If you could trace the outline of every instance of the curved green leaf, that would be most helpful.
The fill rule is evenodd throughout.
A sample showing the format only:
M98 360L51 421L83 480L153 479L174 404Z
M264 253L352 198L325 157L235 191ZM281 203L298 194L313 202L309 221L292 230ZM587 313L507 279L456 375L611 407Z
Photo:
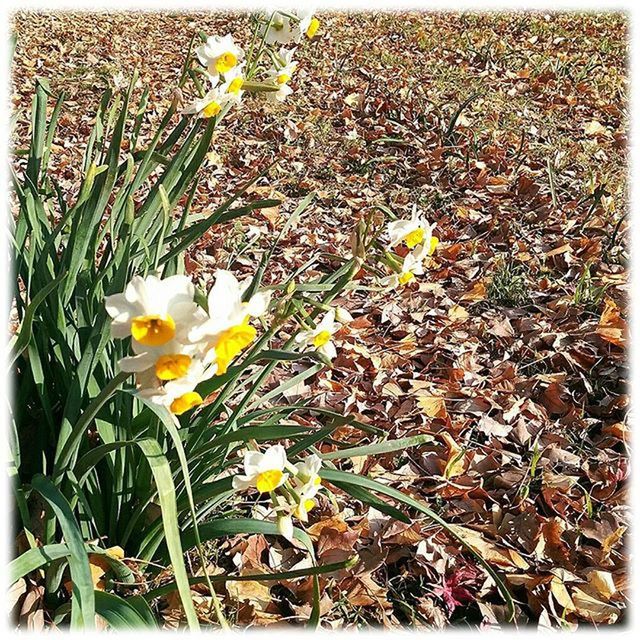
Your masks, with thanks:
M416 446L433 440L432 436L426 434L393 440L386 440L386 441L363 446L345 449L341 449L337 451L319 454L323 460L332 460L350 457L375 455L387 453Z
M88 629L95 628L95 602L93 585L88 556L80 531L69 504L65 498L49 479L39 474L33 477L31 484L43 497L52 508L59 522L70 553L69 563L73 588L71 607L71 629Z
M494 569L463 539L437 514L421 502L395 489L364 476L331 469L321 469L320 477L349 492L352 486L364 487L384 494L419 511L441 526L475 557L494 581L499 591L507 603L511 620L515 615L515 606L511 595L507 587Z
M114 594L101 591L95 591L96 612L114 629L131 629L157 627L154 617L145 600L137 596L128 599L124 599ZM131 601L137 598L135 606Z

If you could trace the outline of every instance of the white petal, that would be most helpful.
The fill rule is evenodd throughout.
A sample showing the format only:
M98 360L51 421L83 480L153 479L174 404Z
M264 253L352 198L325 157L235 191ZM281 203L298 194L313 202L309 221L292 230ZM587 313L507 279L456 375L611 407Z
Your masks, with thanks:
M264 456L261 452L253 451L247 451L244 455L244 469L247 476L255 476L261 472L261 464Z
M332 360L337 356L337 352L334 343L330 341L318 348L318 351L326 356Z
M260 292L251 297L245 307L245 310L248 315L255 318L263 316L267 311L272 295L272 291Z
M293 542L294 534L294 529L292 520L290 516L280 516L277 520L277 524L279 532L285 537L288 541Z
M223 270L217 270L215 276L215 283L209 292L208 299L209 314L211 318L227 318L231 310L241 303L241 298L240 285L234 274L229 271Z
M122 358L118 363L121 370L125 372L139 372L147 370L154 365L156 359L153 354L147 352L139 355Z
M334 325L335 315L335 309L331 308L324 316L322 320L315 330L319 331L328 331L331 333L333 333L335 329Z
M259 466L260 472L277 469L280 470L284 470L287 461L286 456L286 451L282 445L273 445L266 450L261 461L260 461Z
M233 476L232 485L234 489L241 490L249 488L253 486L253 478L245 476L237 475Z

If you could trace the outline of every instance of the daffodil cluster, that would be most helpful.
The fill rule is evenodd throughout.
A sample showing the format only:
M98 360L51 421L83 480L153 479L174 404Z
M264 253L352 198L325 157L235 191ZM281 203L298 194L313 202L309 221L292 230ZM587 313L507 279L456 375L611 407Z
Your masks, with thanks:
M207 90L203 96L195 100L183 110L183 114L194 114L201 118L217 117L227 105L240 105L246 90L266 93L268 101L284 101L293 91L289 85L298 64L293 58L296 49L287 49L284 45L299 43L304 36L310 39L317 33L320 23L310 10L277 10L258 17L256 33L247 53L235 43L232 35L210 36L196 51L196 56L206 77ZM265 75L259 83L254 80L254 75L261 70ZM263 57L271 66L266 70L262 62Z
M166 407L177 416L202 403L203 399L196 390L199 384L215 375L223 375L232 361L256 338L257 331L249 322L266 312L270 299L270 293L257 293L248 300L242 301L248 283L239 283L233 273L223 270L217 270L215 282L208 295L208 310L204 310L194 302L195 288L188 276L176 275L163 279L151 274L144 278L136 275L129 283L123 293L108 296L105 301L108 314L111 318L111 333L114 338L131 338L132 355L122 358L118 364L123 371L135 373L138 395Z
M438 238L432 234L435 224L430 225L414 206L411 219L407 220L398 220L390 222L387 228L388 248L392 250L403 245L409 250L404 257L401 267L392 274L382 279L381 284L389 288L395 288L406 285L414 280L416 276L424 273L426 259L433 254L439 242Z
M319 472L322 465L321 460L315 453L294 465L288 461L284 447L278 444L269 447L263 452L256 450L247 451L244 455L244 474L235 476L232 482L235 490L244 490L254 488L260 493L270 493L272 508L260 508L257 513L264 518L274 518L282 535L291 541L293 537L293 517L303 522L307 522L309 513L317 504L316 496L322 487Z

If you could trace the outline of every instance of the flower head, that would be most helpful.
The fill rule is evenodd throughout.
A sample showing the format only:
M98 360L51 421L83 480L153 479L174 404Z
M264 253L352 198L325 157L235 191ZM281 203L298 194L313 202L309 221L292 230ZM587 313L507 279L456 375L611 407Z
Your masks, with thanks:
M389 223L387 230L390 241L390 246L394 247L403 242L404 242L409 249L413 249L419 245L425 246L430 253L432 253L438 240L432 238L432 231L435 225L430 225L420 214L415 206L410 220L397 220Z
M296 14L300 21L297 26L297 29L300 34L304 34L307 38L312 39L316 34L320 26L320 21L314 17L314 9L307 9L305 10L299 10Z
M210 89L203 97L195 100L183 110L183 114L196 114L201 118L209 118L217 116L228 102L235 100L235 96L227 91L227 88L224 83Z
M197 48L196 53L200 61L207 69L207 71L211 77L216 78L221 74L225 74L235 67L243 56L243 51L235 44L232 35L228 34L224 37L216 36L210 36L203 45Z
M256 451L247 451L244 456L244 475L238 475L234 477L232 483L234 489L245 489L253 486L261 493L273 491L287 480L288 474L284 472L287 464L286 452L282 445L272 445L264 453Z
M389 288L396 288L407 285L414 280L416 275L422 275L424 272L424 259L426 254L425 245L418 245L414 250L405 256L400 273L395 273L381 280L381 284Z
M243 62L235 67L224 75L224 81L221 87L221 92L225 95L229 101L240 102L244 93L242 88L245 79L244 74L244 69L245 63Z
M336 358L337 353L335 347L332 341L332 336L338 330L338 325L335 321L335 310L331 309L324 316L320 323L314 329L303 331L297 334L295 339L297 343L304 345L312 345L318 351L330 359Z
M173 414L179 415L202 403L203 399L195 390L200 383L210 378L216 373L215 352L202 343L196 344L179 345L174 343L167 353L146 353L139 356L125 358L120 361L120 368L126 371L135 371L139 395L157 404L167 406Z
M295 20L288 15L283 14L278 11L265 15L265 22L262 27L260 35L264 37L266 45L272 45L277 43L286 44L293 42L298 42L300 39L300 31Z
M299 519L306 522L308 513L316 504L315 497L321 487L321 479L319 475L319 471L322 465L322 461L316 454L312 454L303 461L296 463L295 467L297 471L294 481L296 492L299 497L298 502L294 508L293 514Z
M193 328L189 335L190 340L194 342L204 341L215 350L218 375L224 374L232 360L247 346L254 340L257 334L256 329L249 324L250 318L259 317L266 312L270 299L270 293L257 293L249 300L243 303L243 295L250 282L241 285L231 272L224 270L217 270L215 285L211 288L208 298L209 317L199 325Z
M145 278L134 276L123 293L106 296L105 303L107 312L111 317L111 335L116 338L132 337L132 344L135 351L141 353L157 347L161 347L174 340L185 341L197 315L197 306L194 301L195 288L187 276L176 275L162 280L152 274Z

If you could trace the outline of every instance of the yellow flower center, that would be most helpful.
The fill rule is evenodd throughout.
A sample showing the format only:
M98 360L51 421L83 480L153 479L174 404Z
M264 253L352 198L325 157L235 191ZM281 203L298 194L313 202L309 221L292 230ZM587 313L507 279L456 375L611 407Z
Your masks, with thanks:
M202 114L205 118L209 118L214 116L218 114L221 110L221 106L217 101L212 101L203 109Z
M316 476L314 479L314 485L318 485L321 484L321 478L320 476Z
M439 239L437 237L433 236L432 237L430 243L430 245L428 255L432 255L435 251L435 250L439 243Z
M155 368L156 376L161 380L173 380L185 376L189 369L192 360L190 356L182 354L171 354L162 356L156 361Z
M307 29L306 34L309 39L313 38L317 32L320 26L320 21L316 18L312 18L308 28Z
M238 77L231 81L227 90L228 93L235 94L239 93L243 85L244 80L242 77Z
M323 330L316 335L313 340L313 345L318 348L323 346L329 342L331 338L331 334L328 330Z
M217 58L215 65L216 70L220 73L225 73L232 69L236 65L237 61L236 55L231 52L226 52Z
M231 361L247 346L255 339L257 333L255 328L248 324L248 316L243 323L232 327L221 333L221 334L214 346L216 351L217 375L222 375L226 372Z
M272 491L278 487L283 475L282 471L277 469L265 471L259 474L256 479L256 487L259 492L263 493Z
M311 511L316 505L315 500L309 498L304 500L303 505L306 512ZM293 515L298 518L302 517L301 516L301 510L298 505L294 510Z
M400 284L405 285L410 282L415 278L415 276L412 272L408 271L403 273L399 276L398 280Z
M281 73L283 74L278 75L276 81L278 85L282 85L285 84L289 82L291 78L291 76L285 73Z
M157 315L146 315L133 318L131 326L131 333L133 338L141 344L147 346L160 346L170 341L175 335L175 323L170 315L163 316Z
M412 248L422 243L424 239L424 229L419 228L409 233L403 238L408 248Z
M199 393L193 391L184 394L173 401L170 406L170 411L177 415L180 415L201 404L203 400Z

